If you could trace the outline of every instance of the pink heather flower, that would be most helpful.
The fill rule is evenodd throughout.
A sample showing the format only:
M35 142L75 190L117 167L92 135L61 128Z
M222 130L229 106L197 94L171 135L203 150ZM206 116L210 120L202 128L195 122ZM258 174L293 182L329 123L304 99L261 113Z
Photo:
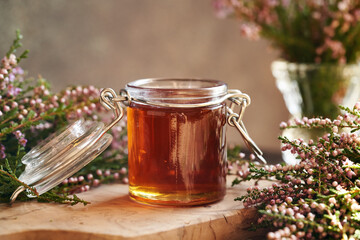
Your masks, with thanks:
M307 184L311 185L313 183L313 179L312 178L308 178L306 182Z
M334 120L333 123L337 126L339 126L341 124L341 120Z
M321 13L317 11L316 11L312 13L312 16L315 20L319 20L321 17Z
M280 128L286 128L288 126L286 122L284 122L284 121L280 123Z
M8 60L11 65L15 66L17 64L17 60L15 55L14 54L10 54L9 59Z
M11 73L7 76L9 77L9 81L12 82L15 80L15 74Z
M87 178L88 180L92 180L93 179L93 175L91 173L87 175Z
M16 102L12 102L11 107L14 108L18 107L18 103Z
M329 203L334 204L336 204L336 199L333 197L332 196L329 200Z
M113 174L114 179L119 179L120 176L119 173L117 173L117 172Z
M24 74L24 70L20 67L18 66L14 68L13 67L12 72L13 74L18 75L16 74L20 75Z
M233 13L234 11L233 7L229 5L227 1L225 0L214 0L213 2L213 6L215 10L215 13L218 18L225 18Z
M3 107L3 111L6 112L10 111L10 107L6 105Z
M95 187L99 185L100 183L100 181L98 179L94 179L93 183L93 187L94 185Z
M25 147L27 142L27 139L23 138L22 137L19 141L20 144Z
M69 183L75 183L79 180L75 177L70 177L69 179Z
M128 184L129 182L128 178L126 177L122 179L122 181L124 184Z
M102 176L102 170L98 169L97 168L96 173L98 176Z
M0 68L0 73L4 75L8 75L8 70L4 68L2 68L1 70Z
M126 174L127 173L127 169L124 167L123 166L120 170L121 175L122 174Z
M348 8L349 7L349 3L346 1L340 1L337 6L339 7L337 8L341 11L346 11Z
M355 106L354 107L355 109L360 110L360 102L356 102Z
M17 96L22 90L23 89L15 87L11 84L9 84L7 88L8 92L8 95L13 96Z
M325 44L330 50L331 48L332 53L332 57L335 58L340 57L344 55L345 55L345 49L342 43L342 42L334 40L328 38L326 39L325 40Z
M266 5L268 5L270 7L274 7L278 5L279 5L279 1L277 0L266 0Z
M343 24L348 27L349 27L349 23L353 22L355 18L353 17L354 16L348 13L347 13L345 14L344 15L344 21L347 23Z
M110 170L106 170L104 173L104 176L110 176L111 174Z
M18 130L14 132L14 134L17 139L21 139L23 137L23 133L22 135L21 131Z
M284 7L288 7L289 5L291 0L281 0L281 5Z
M354 16L356 21L359 21L360 19L360 9L356 9L354 12Z
M240 30L242 35L250 39L251 40L258 40L260 37L259 32L260 34L261 27L257 25L254 24L244 23L242 25L241 23Z
M332 129L332 130L334 133L338 133L338 127L336 126L335 125Z

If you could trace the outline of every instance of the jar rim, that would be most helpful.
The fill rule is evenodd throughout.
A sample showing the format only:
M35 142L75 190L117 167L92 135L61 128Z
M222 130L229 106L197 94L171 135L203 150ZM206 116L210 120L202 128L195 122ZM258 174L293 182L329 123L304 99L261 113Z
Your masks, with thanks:
M146 79L140 79L129 83L125 86L125 90L129 93L129 95L135 98L158 99L170 99L168 100L177 99L199 99L219 97L223 96L227 94L227 84L223 82L216 80L207 79L191 78L148 78Z
M344 64L332 63L305 63L301 62L299 63L295 62L291 62L284 60L276 60L272 62L271 67L273 69L279 69L286 70L288 69L293 70L297 70L299 69L304 70L308 70L324 68L324 69L329 68L339 68L346 69L344 68L353 69L359 69L359 64L357 63L348 63Z

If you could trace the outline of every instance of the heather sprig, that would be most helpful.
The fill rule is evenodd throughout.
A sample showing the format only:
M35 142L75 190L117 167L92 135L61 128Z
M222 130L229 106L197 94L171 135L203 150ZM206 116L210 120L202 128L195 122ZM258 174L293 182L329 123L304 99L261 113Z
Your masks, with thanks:
M275 48L279 49L283 58L287 61L301 63L355 63L359 56L360 44L357 40L360 35L360 2L357 0L336 0L332 1L324 0L298 0L294 1L288 0L214 0L214 6L219 17L233 17L240 20L240 32L246 37L252 40L256 40L262 37L269 40Z
M285 137L279 137L283 144L282 151L289 151L297 156L299 163L294 165L272 165L258 166L251 164L246 168L240 169L238 177L232 184L253 180L257 181L266 180L276 181L271 186L263 188L256 186L247 188L247 194L236 199L242 201L245 207L257 207L261 216L254 226L261 227L267 227L272 231L268 233L268 239L359 239L360 233L360 139L359 135L360 125L360 101L352 109L341 107L345 112L333 120L325 118L297 119L287 123L280 123L280 128L318 128L324 130L324 136L306 141L301 139L291 140Z
M32 78L27 78L26 73L19 65L20 60L27 57L28 51L24 51L18 58L15 53L21 46L22 35L17 31L15 40L0 64L0 202L8 202L11 195L17 187L22 186L40 201L75 204L80 203L87 204L87 202L80 199L76 196L68 196L87 188L81 181L75 181L70 184L63 184L51 191L39 196L34 188L28 186L17 179L24 169L21 159L31 148L58 130L63 128L76 119L82 118L107 123L113 120L111 115L105 113L99 101L100 90L93 86L71 86L58 93L53 93L47 80L40 76L36 79ZM106 176L99 182L120 181L126 182L126 173L122 168L127 167L127 155L126 118L111 130L113 141L110 147L90 164L79 172L84 175L92 174L94 168L98 171L104 171ZM23 200L29 200L23 192L18 199ZM107 177L108 170L113 174ZM95 181L89 184L95 186Z
M81 175L81 171L74 176L64 180L58 188L53 191L61 194L63 193L67 193L71 194L85 192L95 187L97 187L104 183L115 182L115 181L120 182L127 184L128 183L127 172L127 168L125 167L120 168L122 169L116 170L107 169L103 171L102 169L96 169L94 173L87 173L85 176Z

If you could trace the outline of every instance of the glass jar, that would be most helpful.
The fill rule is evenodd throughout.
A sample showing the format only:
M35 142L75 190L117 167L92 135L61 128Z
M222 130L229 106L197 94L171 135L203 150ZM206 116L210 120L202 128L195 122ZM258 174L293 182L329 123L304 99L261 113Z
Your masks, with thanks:
M226 110L224 102L217 103L202 107L175 106L172 104L180 104L192 106L196 104L208 103L227 95L227 85L218 81L204 80L146 79L129 83L125 88L129 95L136 99L143 98L153 103L150 104L137 101L131 101L127 109L128 127L128 141L129 191L131 198L141 202L170 205L195 205L218 201L224 197L226 188ZM158 106L153 104L156 103L169 104L169 106Z
M221 200L225 196L226 186L226 123L236 128L243 138L246 144L261 161L265 162L261 151L249 136L242 121L242 117L246 108L250 103L250 97L238 90L229 90L224 82L213 80L187 79L161 79L143 79L128 83L119 96L110 88L103 89L100 95L100 101L103 106L114 111L115 116L113 122L106 126L102 123L79 120L63 132L55 135L55 139L48 139L41 145L29 152L22 160L26 167L21 177L26 184L30 184L37 189L39 194L46 192L79 170L103 151L111 143L112 137L106 132L123 118L124 112L123 106L127 107L128 141L129 194L132 199L141 203L176 206L188 206L205 204ZM13 202L19 193L26 188L20 186L11 197ZM225 100L229 100L230 104L226 104ZM238 113L234 112L237 107Z

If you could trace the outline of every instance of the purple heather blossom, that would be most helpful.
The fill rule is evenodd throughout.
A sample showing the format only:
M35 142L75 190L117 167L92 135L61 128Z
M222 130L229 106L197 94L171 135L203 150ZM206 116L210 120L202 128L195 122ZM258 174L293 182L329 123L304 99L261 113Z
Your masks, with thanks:
M22 138L20 140L19 138L19 142L24 148L26 146L27 140L28 139Z
M260 34L261 28L261 27L257 25L253 24L244 23L240 25L240 31L242 35L250 39L251 40L258 40L260 37L259 32Z
M23 89L15 87L11 84L10 83L7 87L8 93L9 96L13 96L14 97L18 95L22 90Z
M15 80L15 74L13 73L11 73L7 76L9 77L9 81L12 82Z
M18 66L12 69L12 73L16 75L23 75L24 74L24 70L20 67Z
M225 18L233 13L234 11L233 7L230 6L226 0L214 0L213 2L213 6L215 10L215 13L218 18ZM236 5L236 1L232 1L235 2Z
M20 139L25 135L19 130L18 130L14 132L14 134L16 138L16 139Z

